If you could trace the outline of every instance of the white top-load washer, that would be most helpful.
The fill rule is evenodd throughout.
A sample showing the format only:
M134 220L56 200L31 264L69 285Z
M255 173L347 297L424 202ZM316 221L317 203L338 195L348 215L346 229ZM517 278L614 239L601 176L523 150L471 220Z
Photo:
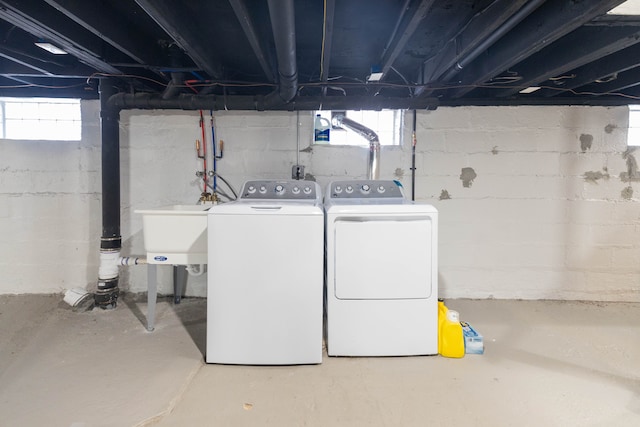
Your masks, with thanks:
M309 181L283 181L264 180L245 182L238 201L214 206L208 212L208 282L206 363L261 365L316 364L322 362L323 305L324 219L321 189L317 183Z
M326 229L326 280L327 350L329 356L393 356L437 354L437 291L438 287L437 264L437 244L438 214L435 207L406 200L399 185L393 181L377 180L333 181L327 189L325 197Z

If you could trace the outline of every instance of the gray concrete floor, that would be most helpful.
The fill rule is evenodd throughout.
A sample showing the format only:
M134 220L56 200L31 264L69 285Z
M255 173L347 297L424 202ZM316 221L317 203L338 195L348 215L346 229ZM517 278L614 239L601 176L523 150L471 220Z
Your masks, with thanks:
M401 426L640 426L640 303L591 303L539 301L455 300L446 302L485 336L486 353L455 360L440 357L362 358L325 358L320 366L258 367L204 365L206 300L186 299L175 307L168 299L159 302L157 328L151 334L144 329L145 301L125 296L116 310L75 313L62 300L62 296L0 296L0 426Z

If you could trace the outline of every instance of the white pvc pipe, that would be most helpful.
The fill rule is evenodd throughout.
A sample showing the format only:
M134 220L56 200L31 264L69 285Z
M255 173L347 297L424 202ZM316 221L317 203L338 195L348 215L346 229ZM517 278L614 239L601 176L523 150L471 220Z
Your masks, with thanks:
M147 260L146 257L140 256L131 256L127 257L120 257L118 260L119 265L125 266L129 266L147 264Z
M203 274L205 269L204 264L190 264L186 266L186 269L189 274L193 276L199 276Z
M100 255L100 263L98 273L100 280L112 279L118 277L118 261L120 257L120 251L101 250Z

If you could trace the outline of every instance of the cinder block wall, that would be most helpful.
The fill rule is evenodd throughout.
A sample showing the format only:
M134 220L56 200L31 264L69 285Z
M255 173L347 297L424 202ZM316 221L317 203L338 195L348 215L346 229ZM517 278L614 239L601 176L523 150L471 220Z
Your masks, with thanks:
M626 150L627 107L459 107L417 112L416 199L434 204L440 210L440 294L445 297L614 300L638 302L640 287L640 212L635 188L638 175L634 150ZM99 103L85 101L82 143L22 142L3 141L0 162L0 228L7 238L0 241L1 293L56 292L75 286L91 286L97 276L97 254L101 229L100 206ZM195 139L201 139L198 112L133 110L121 113L122 223L123 255L144 254L141 217L133 210L173 204L195 203L201 191L195 171L202 166L195 154ZM246 179L288 178L298 158L309 177L324 186L333 179L365 178L367 148L311 146L312 124L311 112L215 112L216 137L225 141L224 157L217 170L238 190ZM411 111L405 117L404 145L382 149L381 179L399 179L411 195ZM122 288L136 291L146 290L146 267L130 267L122 270ZM205 277L189 277L188 295L206 295ZM171 293L171 267L160 267L160 291ZM402 242L388 242L390 246L402 252ZM204 117L209 132L208 112Z

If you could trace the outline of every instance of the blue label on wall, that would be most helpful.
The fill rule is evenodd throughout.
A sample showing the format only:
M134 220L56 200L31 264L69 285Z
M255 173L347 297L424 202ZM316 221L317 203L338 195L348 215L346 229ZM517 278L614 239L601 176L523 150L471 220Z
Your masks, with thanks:
M167 257L163 256L155 256L154 259L156 261L166 261L167 259Z

